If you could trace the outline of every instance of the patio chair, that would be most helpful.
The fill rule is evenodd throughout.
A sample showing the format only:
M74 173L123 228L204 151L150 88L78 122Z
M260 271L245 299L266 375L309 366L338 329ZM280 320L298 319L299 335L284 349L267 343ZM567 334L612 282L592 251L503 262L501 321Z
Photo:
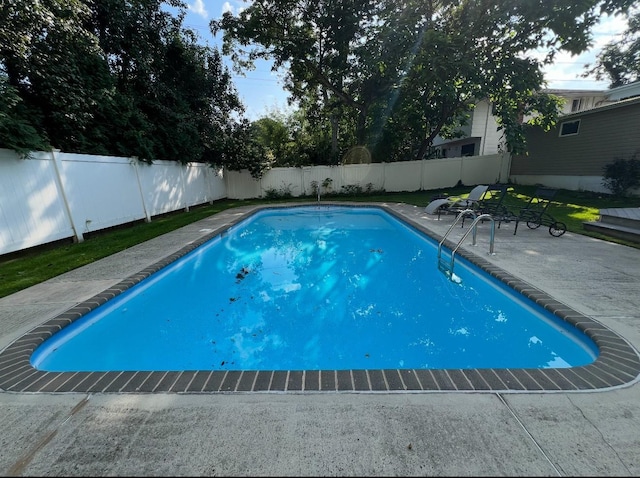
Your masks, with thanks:
M515 220L514 235L517 233L517 229L520 222L525 222L530 229L536 229L542 225L549 226L548 233L555 237L563 235L566 231L566 225L556 220L548 211L553 199L557 193L557 189L543 187L539 187L535 191L533 195L526 206L521 209L517 214L514 214Z
M514 219L512 214L504 203L505 199L507 196L507 185L501 184L493 184L488 186L482 197L473 207L476 217L485 214L489 214L498 225L498 229L502 222L509 222ZM464 226L464 217L461 222Z
M425 212L428 214L437 214L439 220L442 213L451 214L457 214L466 209L473 209L482 198L487 190L488 186L484 185L478 185L471 190L466 198L460 197L455 197L437 198L431 201L425 208Z

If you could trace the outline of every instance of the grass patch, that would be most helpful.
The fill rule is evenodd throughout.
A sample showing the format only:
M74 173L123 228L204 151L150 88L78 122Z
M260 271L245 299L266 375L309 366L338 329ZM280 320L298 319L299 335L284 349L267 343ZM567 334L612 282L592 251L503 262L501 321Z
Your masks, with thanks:
M313 197L272 200L222 200L209 204L191 208L188 212L180 211L153 218L150 223L142 222L90 234L83 243L54 244L6 255L0 257L0 297L6 296L71 270L82 266L230 208L256 204L315 201ZM597 193L560 190L548 211L556 220L565 223L568 231L600 239L604 239L640 249L640 244L628 242L583 229L582 222L597 220L600 209L623 207L640 207L640 197L622 198ZM452 188L405 193L382 193L351 195L339 194L322 196L324 200L346 200L360 202L380 202L403 203L424 207L437 195L466 196L473 187ZM514 210L526 205L537 187L510 185L506 205Z

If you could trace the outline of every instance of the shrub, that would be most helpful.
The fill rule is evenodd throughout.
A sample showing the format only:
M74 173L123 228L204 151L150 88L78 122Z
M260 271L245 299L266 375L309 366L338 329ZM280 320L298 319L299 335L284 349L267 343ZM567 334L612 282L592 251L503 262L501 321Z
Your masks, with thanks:
M293 198L292 188L292 184L284 184L280 189L277 189L272 187L266 189L263 196L267 199L278 199Z
M640 162L637 158L639 152L635 152L629 159L617 158L612 162L604 166L603 185L609 189L614 195L621 196L626 196L630 190L640 186Z

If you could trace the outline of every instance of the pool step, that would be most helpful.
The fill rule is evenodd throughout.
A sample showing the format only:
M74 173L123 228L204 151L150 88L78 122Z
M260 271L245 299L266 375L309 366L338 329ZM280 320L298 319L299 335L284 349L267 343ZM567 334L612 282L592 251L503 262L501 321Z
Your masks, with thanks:
M640 208L607 208L599 211L600 216L598 221L583 222L583 228L589 231L598 232L602 234L636 243L640 243Z

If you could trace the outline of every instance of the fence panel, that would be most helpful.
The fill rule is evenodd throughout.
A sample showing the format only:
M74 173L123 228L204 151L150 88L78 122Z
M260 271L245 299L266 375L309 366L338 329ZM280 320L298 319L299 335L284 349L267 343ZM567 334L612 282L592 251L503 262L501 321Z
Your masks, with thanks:
M140 163L132 158L87 155L56 152L33 152L28 159L19 159L14 151L0 149L0 255L68 238L83 241L83 234L153 216L228 197L223 170L196 163L185 165L170 161L157 161L152 164Z
M388 165L384 163L368 163L364 164L352 164L340 166L342 174L341 181L334 188L334 192L338 193L343 192L343 188L347 188L351 186L359 186L365 191L369 186L373 190L379 190L386 189L386 185L385 170Z
M307 166L302 168L301 169L302 179L305 195L311 195L320 193L322 195L336 190L341 183L341 168L337 166ZM317 189L314 190L314 182Z
M311 196L314 192L313 183L319 186L321 194L346 192L344 188L356 186L363 190L408 191L428 190L454 186L459 181L468 184L493 183L508 178L510 163L508 155L400 162L270 169L257 181L246 171L217 170L201 164L182 164L170 161L156 161L152 164L140 163L135 159L54 152L33 152L31 159L21 160L12 151L0 149L0 255L68 237L83 240L82 234L144 218L148 220L154 216L223 198L244 199L263 197L269 191L288 192L295 196Z
M510 163L510 155L497 153L493 155L467 157L461 158L463 165L461 169L460 177L463 184L469 185L476 184L490 184L503 182L507 182L509 173Z
M185 184L187 195L187 204L191 206L202 204L226 197L226 192L222 168L214 168L208 165L200 163L189 163L185 171Z
M384 190L391 192L417 191L423 189L422 185L421 172L424 161L404 161L402 162L390 163L386 165L385 169Z
M224 170L227 197L233 199L240 199L240 200L260 197L264 196L264 190L262 187L262 181L254 179L247 170L238 171Z
M75 235L57 183L57 177L50 153L34 153L30 159L21 159L12 150L0 149L0 255L63 239Z
M337 166L317 166L297 168L273 168L266 172L260 180L254 180L247 171L226 171L228 199L243 199L263 197L269 189L280 193L288 189L294 197L314 194L311 182L315 181L321 188L321 194L329 192L340 193L350 186L358 186L366 191L368 188L390 192L429 190L453 187L460 181L466 185L502 182L507 182L510 163L509 155L496 155L386 163L353 164ZM331 187L326 190L321 186L327 179Z
M142 194L144 198L144 203L149 216L153 216L179 210L188 208L181 175L184 168L180 163L169 161L156 161L152 164L138 164L137 171L139 175Z
M435 159L424 161L422 172L422 186L424 190L440 189L444 188L453 187L461 180L463 163L461 158L448 158L444 159Z
M261 187L264 192L274 191L281 194L288 193L295 197L301 196L305 195L304 184L302 172L302 168L288 167L267 170L261 180Z
M134 160L126 158L65 153L57 153L62 167L60 173L64 190L70 209L73 223L77 232L86 233L130 222L144 218L145 214L135 172Z

